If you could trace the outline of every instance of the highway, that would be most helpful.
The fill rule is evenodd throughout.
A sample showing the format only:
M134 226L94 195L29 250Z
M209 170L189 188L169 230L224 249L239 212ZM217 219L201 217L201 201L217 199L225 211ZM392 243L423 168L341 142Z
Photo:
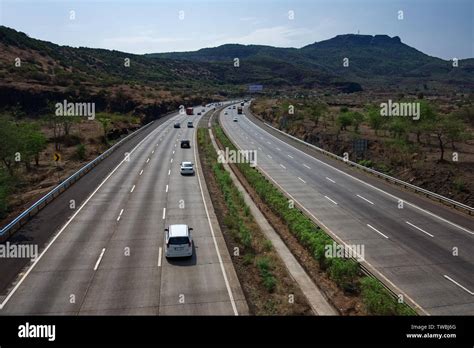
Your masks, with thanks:
M220 231L210 217L212 208L206 198L207 190L203 178L197 175L184 177L179 174L180 163L185 160L197 163L195 128L186 128L187 121L192 120L196 127L201 116L191 116L176 114L154 129L131 150L129 160L124 159L115 167L46 245L39 257L19 275L18 279L2 299L0 314L61 315L113 315L117 314L164 315L232 315L245 314L247 306ZM169 260L164 257L164 227L175 223L184 223L193 228L194 256L186 260ZM182 139L191 139L191 149L181 149L178 142ZM175 130L173 123L181 121L181 128Z
M377 270L385 281L393 284L400 289L402 294L420 306L426 314L449 315L474 315L474 220L469 217L453 221L406 202L400 210L397 197L407 195L400 191L400 196L396 194L399 189L387 186L386 191L369 184L369 180L362 180L317 158L274 136L244 115L237 115L237 109L226 109L228 116L220 112L220 121L225 131L240 149L257 151L257 167L271 178L277 186L303 207L304 211L327 230L349 245L365 245L365 261ZM448 217L450 208L442 208ZM244 107L244 113L249 113L248 107ZM238 122L233 121L234 116L238 118ZM433 210L441 210L437 205ZM429 207L431 203L423 203Z

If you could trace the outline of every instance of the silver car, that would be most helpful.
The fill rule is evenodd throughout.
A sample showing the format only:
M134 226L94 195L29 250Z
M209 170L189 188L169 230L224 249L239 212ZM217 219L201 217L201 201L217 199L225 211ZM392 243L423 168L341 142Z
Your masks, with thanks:
M195 174L194 167L193 163L191 162L186 161L181 163L180 170L181 175L193 175Z

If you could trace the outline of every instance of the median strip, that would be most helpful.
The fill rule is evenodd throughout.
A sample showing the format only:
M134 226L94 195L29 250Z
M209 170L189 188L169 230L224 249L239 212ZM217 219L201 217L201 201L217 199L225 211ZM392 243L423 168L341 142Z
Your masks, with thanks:
M217 154L211 142L208 130L200 128L198 132L198 139L199 151L202 168L215 211L238 277L245 295L251 314L260 315L307 315L312 313L305 297L299 288L288 274L286 269L270 241L266 239L252 214L241 193L233 183L229 173L217 159Z

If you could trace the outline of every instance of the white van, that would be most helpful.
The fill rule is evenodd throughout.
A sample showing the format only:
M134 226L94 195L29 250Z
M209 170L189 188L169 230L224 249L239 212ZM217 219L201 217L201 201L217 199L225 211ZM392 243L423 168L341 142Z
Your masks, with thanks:
M191 257L193 253L193 243L191 233L193 229L184 224L176 224L174 225L170 225L169 228L165 229L165 255L168 259L168 257Z

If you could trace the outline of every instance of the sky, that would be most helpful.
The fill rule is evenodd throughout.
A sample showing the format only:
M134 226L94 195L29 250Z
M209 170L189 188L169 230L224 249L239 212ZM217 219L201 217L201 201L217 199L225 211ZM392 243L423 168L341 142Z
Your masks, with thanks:
M0 24L26 33L31 37L64 45L111 49L138 54L177 51L189 51L229 43L256 44L298 48L319 41L327 40L339 34L356 33L372 35L381 34L400 37L403 42L427 54L445 59L474 57L474 0L252 0L134 0L0 0Z

